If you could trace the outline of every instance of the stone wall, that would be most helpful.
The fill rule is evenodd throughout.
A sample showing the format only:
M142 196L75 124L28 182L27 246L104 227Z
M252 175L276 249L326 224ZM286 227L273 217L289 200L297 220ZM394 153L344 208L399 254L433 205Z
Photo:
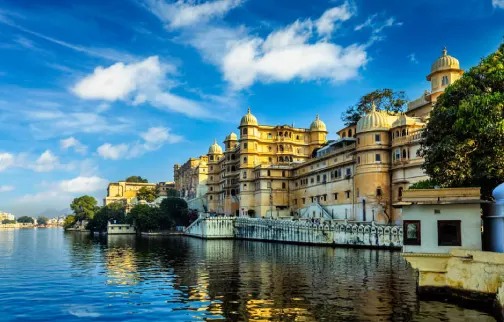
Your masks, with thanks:
M380 248L402 248L402 227L396 226L377 225L370 223L328 222L318 224L306 221L274 220L275 219L211 217L209 218L200 218L187 228L185 234L191 236L210 239L215 238L231 238L255 240L274 241L293 243L314 244L323 245Z

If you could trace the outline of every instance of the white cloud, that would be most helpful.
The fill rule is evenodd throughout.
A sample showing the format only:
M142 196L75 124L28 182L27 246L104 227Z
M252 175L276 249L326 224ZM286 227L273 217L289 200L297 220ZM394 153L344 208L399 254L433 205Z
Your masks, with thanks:
M96 176L88 177L80 176L70 180L64 180L60 181L57 185L59 191L71 193L89 193L104 190L107 186L109 182L108 180Z
M4 186L0 186L0 192L8 192L14 190L14 187L12 186L6 185L2 185Z
M97 151L98 155L102 156L105 159L117 160L124 157L126 154L129 148L130 147L126 144L113 145L109 143L106 143L98 147Z
M411 62L415 64L418 64L418 61L416 57L415 53L412 53L407 56L410 61Z
M401 26L404 24L401 22L397 22L395 18L394 17L390 17L388 18L384 21L376 21L378 14L374 14L370 16L369 16L365 22L355 27L354 30L357 31L361 30L365 28L371 28L374 36L375 38L380 33L386 28L396 26Z
M342 6L334 7L324 12L322 16L315 22L316 27L319 34L320 35L330 36L336 28L336 23L340 21L342 22L347 20L351 18L353 13L347 1Z
M73 137L68 137L70 138L60 140L60 145L61 149L66 150L70 149L69 148L73 147L76 152L82 154L86 154L87 152L87 146L83 145L83 144Z
M0 172L1 172L14 165L14 155L10 153L0 153Z
M148 101L154 106L161 109L166 109L185 114L192 117L210 117L210 113L197 102L175 95L163 90L163 84L166 83L166 75L170 72L175 72L175 66L168 64L162 64L157 56L152 56L137 63L127 64L120 62L108 67L97 67L92 74L79 81L72 89L72 92L83 99L99 99L109 101L114 101L118 100L127 101L134 105L141 104Z
M366 27L370 27L373 23L374 19L376 18L377 14L375 14L367 18L367 20L363 23L359 25L358 25L353 29L356 31L358 31Z
M190 0L179 0L173 3L168 3L163 0L147 0L146 3L150 11L154 14L171 28L176 28L194 25L204 23L214 18L223 16L230 10L239 6L244 1L240 0L220 0L201 2L197 2Z
M35 163L30 165L29 167L33 169L34 171L39 172L49 172L55 169L60 167L61 165L59 161L59 158L53 154L50 150L47 150L41 154L39 158L35 161Z
M504 9L504 0L492 0L492 4L494 8L499 8Z
M376 34L380 33L383 29L394 26L401 26L404 24L401 22L396 22L396 21L394 17L390 17L382 24L376 27L373 31L374 34Z
M157 150L165 144L170 144L177 143L183 140L182 136L171 134L170 129L163 127L151 127L145 132L139 133L143 141L138 141L131 144L124 144L113 145L109 143L105 143L97 149L97 154L101 156L105 159L117 160L120 159L128 159L138 157L148 152Z

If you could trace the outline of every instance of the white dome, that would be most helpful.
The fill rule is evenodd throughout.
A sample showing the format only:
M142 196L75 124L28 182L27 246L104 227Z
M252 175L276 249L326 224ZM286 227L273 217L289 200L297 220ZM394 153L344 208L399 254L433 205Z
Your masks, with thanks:
M257 126L258 124L257 120L255 116L251 114L250 109L249 107L248 109L248 113L244 116L242 118L240 124L240 126L248 126L252 125L253 126Z
M222 154L222 148L218 145L216 140L214 138L214 143L209 147L208 154Z
M316 118L311 124L310 127L311 132L312 131L321 131L326 132L326 126L324 122L319 119L319 115L317 113Z
M237 141L238 139L237 135L233 132L231 132L227 137L226 135L225 142L228 141Z
M376 111L376 107L373 101L372 107L372 111L368 113L357 122L356 133L360 133L365 132L381 130L388 130L391 128L393 120L397 117L393 116L392 117L386 112L380 111Z
M447 51L445 46L442 52L442 56L437 59L432 65L431 68L431 72L427 79L430 80L430 76L435 73L440 71L449 70L453 69L460 70L460 65L458 59L455 58L449 55L447 55Z

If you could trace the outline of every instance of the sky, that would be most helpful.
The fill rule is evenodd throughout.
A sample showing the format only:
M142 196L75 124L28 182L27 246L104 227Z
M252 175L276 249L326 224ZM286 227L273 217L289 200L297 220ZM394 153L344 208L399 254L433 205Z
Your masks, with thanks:
M138 174L152 182L173 181L173 165L207 153L215 137L219 143L233 130L236 134L240 119L249 106L261 125L293 124L298 127L308 127L317 114L327 124L330 140L342 126L341 113L365 94L379 88L405 91L411 101L430 87L425 78L444 45L450 54L459 60L464 70L476 65L480 59L496 50L504 37L504 0L346 0L272 0L79 0L69 1L47 0L2 0L0 4L0 211L12 212L17 216L38 214L48 209L66 209L73 198L86 194L94 196L102 203L108 183Z

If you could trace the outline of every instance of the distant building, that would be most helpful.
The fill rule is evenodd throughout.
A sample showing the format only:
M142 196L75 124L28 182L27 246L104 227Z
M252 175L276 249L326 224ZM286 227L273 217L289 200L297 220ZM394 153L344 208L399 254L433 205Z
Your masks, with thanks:
M175 182L159 182L156 186L156 187L158 191L158 196L168 196L168 190L172 190L171 189L175 190Z
M15 216L13 214L5 212L0 212L0 223L3 220L7 219L8 220L15 220Z
M104 204L108 205L115 202L119 202L123 204L128 212L131 207L131 199L136 198L138 190L143 187L155 189L157 185L154 183L142 183L132 182L120 181L116 183L110 183L107 189L107 195L104 200Z

